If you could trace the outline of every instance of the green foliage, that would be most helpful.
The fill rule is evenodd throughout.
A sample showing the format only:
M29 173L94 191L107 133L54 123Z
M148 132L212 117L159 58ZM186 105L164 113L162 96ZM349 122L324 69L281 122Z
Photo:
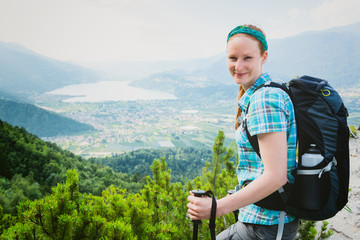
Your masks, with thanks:
M3 224L3 233L0 239L133 239L190 239L192 234L192 223L186 215L187 209L187 198L189 190L193 189L193 183L188 183L185 187L178 183L172 182L165 158L155 159L151 168L153 177L147 176L145 185L140 193L129 193L111 185L108 190L103 191L101 196L96 196L80 192L79 176L76 170L68 170L66 184L59 184L51 189L53 193L41 199L31 201L27 199L19 204L17 210L17 219L7 225ZM203 224L201 229L202 239L208 239L209 235L207 225ZM220 147L217 154L225 154L228 150L223 147L223 136L218 141ZM98 171L99 176L106 175L107 171ZM226 160L229 160L230 153L224 155ZM214 159L219 160L223 158L214 155ZM220 186L218 192L225 192ZM221 221L219 226L223 226L225 222ZM197 184L205 185L200 180ZM220 172L219 178L225 173ZM227 164L223 160L222 164Z
M67 180L65 184L59 184L51 190L54 192L42 199L33 201L28 200L21 203L18 207L18 215L19 221L13 226L7 229L2 235L1 239L102 239L136 239L132 231L128 213L134 210L131 200L126 198L124 190L119 190L113 187L109 191L105 191L102 197L96 196L89 194L81 194L78 189L78 175L75 169L67 171Z
M185 217L187 192L182 189L181 184L170 183L170 171L166 169L166 163L163 158L161 161L155 160L152 166L154 179L148 178L142 194L127 194L125 190L121 190L113 186L103 192L101 197L79 192L78 175L76 170L68 170L66 184L59 184L52 189L52 194L41 199L32 201L27 200L19 204L17 222L5 230L0 239L185 239L191 236L190 220Z
M327 229L327 227L329 223L327 221L323 221L322 223L321 230L320 234L319 239L326 239L330 237L333 233L333 231Z
M112 156L92 160L108 166L118 172L127 173L133 175L137 174L140 176L146 176L152 174L150 167L154 160L155 159L165 158L169 168L171 169L173 174L172 179L173 182L179 182L185 183L187 179L193 179L201 174L201 170L206 160L210 160L212 156L211 149L187 147L188 148L178 148L154 149L142 149Z
M5 214L3 213L3 209L0 205L0 235L6 229L7 229L13 225L16 220L17 219L13 216L9 214Z
M203 170L203 175L183 184L171 181L171 171L168 167L164 157L154 160L151 166L152 176L147 176L145 185L139 193L130 192L121 187L123 182L130 181L130 176L116 175L110 168L95 164L93 160L86 163L68 152L56 151L51 144L42 145L37 138L31 139L32 135L18 135L23 136L22 147L31 149L32 144L37 143L37 151L41 151L42 147L47 146L46 151L52 153L43 157L51 160L40 163L46 173L57 173L46 178L36 175L40 173L38 169L30 168L25 164L22 169L32 169L26 176L15 172L10 179L0 177L0 239L109 239L191 239L193 224L187 216L187 197L191 189L212 189L220 199L226 195L228 190L234 188L237 182L234 164L232 161L234 153L234 146L224 147L224 131L220 131L214 142L212 162L207 162ZM327 230L327 222L323 222L320 232L315 229L315 222L303 221L299 230L298 239L325 239L332 235L331 231ZM216 219L216 233L220 232L235 222L234 216L229 214ZM211 239L207 220L203 220L199 228L199 239ZM57 183L51 189L51 193L40 199L42 188L39 181ZM77 166L64 173L65 166ZM95 189L96 194L83 191L85 189ZM16 135L19 131L11 131L7 133ZM61 173L65 175L66 182L62 181ZM17 204L17 212L10 210ZM5 150L10 146L0 143ZM9 149L7 153L6 157L12 157ZM133 176L136 180L139 176ZM26 160L22 159L19 164ZM6 213L10 211L13 215Z
M234 189L237 183L237 180L235 170L234 162L230 161L234 155L235 149L233 145L228 148L224 146L225 136L223 131L219 131L218 135L215 139L215 142L213 146L213 157L211 163L207 163L205 168L203 168L203 176L208 184L211 184L211 188L214 192L215 196L217 196L219 191L223 194L220 195L225 196L228 189L230 188ZM222 166L225 165L225 168Z
M357 138L357 130L355 126L354 125L350 125L349 129L350 127L350 138Z
M296 238L298 240L313 240L317 239L319 240L328 239L333 233L332 231L327 229L328 222L327 221L323 221L321 227L320 232L319 234L316 228L316 221L301 221L299 227L298 234Z
M25 199L33 200L41 197L51 192L51 187L56 186L57 184L66 180L66 171L69 169L77 169L80 177L79 188L80 192L86 192L101 196L101 192L111 185L126 189L130 192L139 192L145 181L141 178L133 178L129 175L124 173L116 173L110 168L91 161L88 161L68 151L64 151L56 145L48 142L44 142L36 136L27 132L24 128L14 127L7 123L0 120L0 203L3 207L4 213L15 213L15 207L17 203Z
M233 144L228 148L224 146L225 136L223 131L219 131L214 143L213 148L213 157L211 162L207 162L205 166L202 170L203 173L201 177L196 178L187 185L191 188L192 186L196 189L212 190L217 198L221 198L227 195L228 190L234 189L237 184L237 180L235 168L235 164L230 160L233 158L235 150ZM218 233L224 230L236 221L232 213L225 216L216 219L216 232ZM208 224L209 220L203 220L203 223L199 229L200 239L210 239L210 236Z
M5 178L1 178L2 180L0 186L0 203L3 207L4 212L14 214L16 213L16 207L20 201L27 199L33 200L42 197L40 186L37 182L34 181L33 175L31 172L27 177L23 178L22 176L17 174L10 180Z
M156 237L170 235L172 239L184 239L184 236L190 237L190 220L186 218L187 206L186 208L187 202L188 191L185 191L180 183L172 183L171 180L170 170L167 170L167 165L164 157L159 160L155 160L151 167L153 174L153 179L147 176L147 183L141 192L144 199L147 203L149 208L153 210L152 218L148 220L156 234L152 237L158 236ZM162 240L167 238L158 238Z

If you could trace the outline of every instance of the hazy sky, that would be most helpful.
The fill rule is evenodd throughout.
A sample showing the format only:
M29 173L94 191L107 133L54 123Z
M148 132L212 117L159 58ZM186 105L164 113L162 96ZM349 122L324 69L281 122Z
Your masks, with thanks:
M293 35L304 31L325 29L330 27L349 24L360 21L360 0L303 0L299 1L291 0L223 0L0 0L0 41L18 43L42 55L65 61L81 62L165 60L170 60L203 57L207 57L224 52L226 37L229 31L238 24L249 23L256 24L264 29L268 38L279 38Z

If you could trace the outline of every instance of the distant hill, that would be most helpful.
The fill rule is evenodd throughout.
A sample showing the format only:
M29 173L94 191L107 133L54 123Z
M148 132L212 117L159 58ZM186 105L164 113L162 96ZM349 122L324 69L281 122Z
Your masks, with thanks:
M218 61L218 60L223 54L219 54L208 58L203 58L189 59L169 61L150 61L114 62L87 63L84 63L84 65L90 68L98 71L105 72L113 74L119 78L124 79L130 81L134 79L139 79L155 73L166 71L183 70L189 72L197 71L200 69L207 69L211 65Z
M23 127L28 131L40 137L49 137L63 135L74 135L90 131L96 130L90 125L78 122L72 119L64 117L52 112L40 108L28 103L20 103L4 99L0 99L0 119L9 123L16 126Z
M0 42L0 90L24 97L35 94L39 94L71 84L95 82L100 80L98 74L94 71L69 63L59 61L39 55L20 45L12 43Z
M7 92L3 91L0 90L0 99L5 99L17 102L28 102L28 100L23 97L19 96L16 96Z
M269 39L269 57L267 62L264 66L264 71L270 72L275 80L287 81L296 76L307 75L311 75L326 79L335 87L345 88L360 84L360 23L333 28L322 31L316 31L306 32L295 36L282 39ZM212 81L221 82L225 84L233 83L226 66L226 53L215 63L208 68L197 73L198 76L203 76Z
M68 151L63 150L55 144L43 141L36 136L28 132L23 128L17 127L0 120L0 180L1 184L0 191L0 203L5 213L16 213L16 207L17 203L28 198L32 200L43 196L51 192L51 188L66 180L66 171L70 169L77 169L81 181L79 183L79 191L84 192L91 193L95 195L101 195L102 191L112 185L125 189L129 192L137 192L144 185L139 177L134 182L131 176L125 173L116 173L108 167L82 158Z
M287 81L296 76L306 75L310 75L321 78L327 79L332 86L345 89L349 87L360 86L360 23L356 23L351 25L333 28L321 31L306 32L289 38L269 40L269 56L268 61L264 66L264 71L270 72L275 81ZM153 74L146 78L132 82L133 86L141 87L151 89L157 89L173 93L179 98L213 96L225 98L236 95L236 87L228 71L226 64L226 53L221 56L217 56L217 62L215 58L208 59L209 66L190 73L189 72L173 71Z
M263 69L270 72L276 81L287 81L297 75L311 75L329 80L330 84L338 88L345 88L360 84L360 23L318 31L305 32L288 38L269 40L269 58ZM209 97L233 97L237 90L231 91L234 84L226 66L226 54L225 53L208 58L149 63L145 62L110 63L97 68L120 74L116 76L128 76L127 81L136 78L130 85L143 88L166 91L175 94L178 98ZM39 94L71 84L95 82L100 80L98 73L92 70L68 63L54 60L35 53L19 45L0 42L0 91L7 92L19 96L28 96L34 94ZM147 74L151 74L146 77L138 78Z
M304 33L290 38L275 40L270 42L271 50L268 52L270 57L265 69L272 73L276 78L289 79L297 75L311 75L326 79L335 87L344 88L353 87L360 84L360 23L350 26L340 27L324 31Z
M178 98L194 99L205 98L229 98L233 99L237 92L235 85L223 84L216 81L211 81L212 79L208 77L200 75L194 74L189 74L184 71L172 71L154 74L153 74L146 78L130 82L130 86L134 86L149 89L162 91L170 93L174 95Z
M180 182L186 179L192 179L197 176L201 175L201 171L204 166L206 161L211 161L212 157L212 149L187 147L185 148L175 148L153 149L142 149L108 157L98 158L94 161L108 166L115 171L125 173L132 175L139 175L143 177L148 175L152 175L151 169L154 159L159 159L162 157L166 158L167 166L172 172L171 182ZM235 158L232 159L235 165Z

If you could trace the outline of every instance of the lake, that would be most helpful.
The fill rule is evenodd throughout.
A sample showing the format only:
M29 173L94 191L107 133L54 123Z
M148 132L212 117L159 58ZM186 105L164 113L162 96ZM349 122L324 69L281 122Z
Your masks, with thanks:
M177 99L174 95L164 92L149 90L128 86L131 81L100 81L102 82L93 83L70 85L48 92L45 94L60 95L64 95L70 97L62 101L66 102L93 102L116 101L124 101L147 100L154 100Z

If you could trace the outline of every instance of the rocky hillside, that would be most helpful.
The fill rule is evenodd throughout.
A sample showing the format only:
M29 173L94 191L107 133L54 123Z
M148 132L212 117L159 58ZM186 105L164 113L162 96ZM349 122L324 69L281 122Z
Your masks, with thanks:
M330 240L335 240L360 239L360 139L351 139L350 144L350 153L351 157L350 160L350 184L349 201L347 205L352 209L352 213L345 210L340 211L336 216L328 220L329 224L329 228L335 233L330 237Z

